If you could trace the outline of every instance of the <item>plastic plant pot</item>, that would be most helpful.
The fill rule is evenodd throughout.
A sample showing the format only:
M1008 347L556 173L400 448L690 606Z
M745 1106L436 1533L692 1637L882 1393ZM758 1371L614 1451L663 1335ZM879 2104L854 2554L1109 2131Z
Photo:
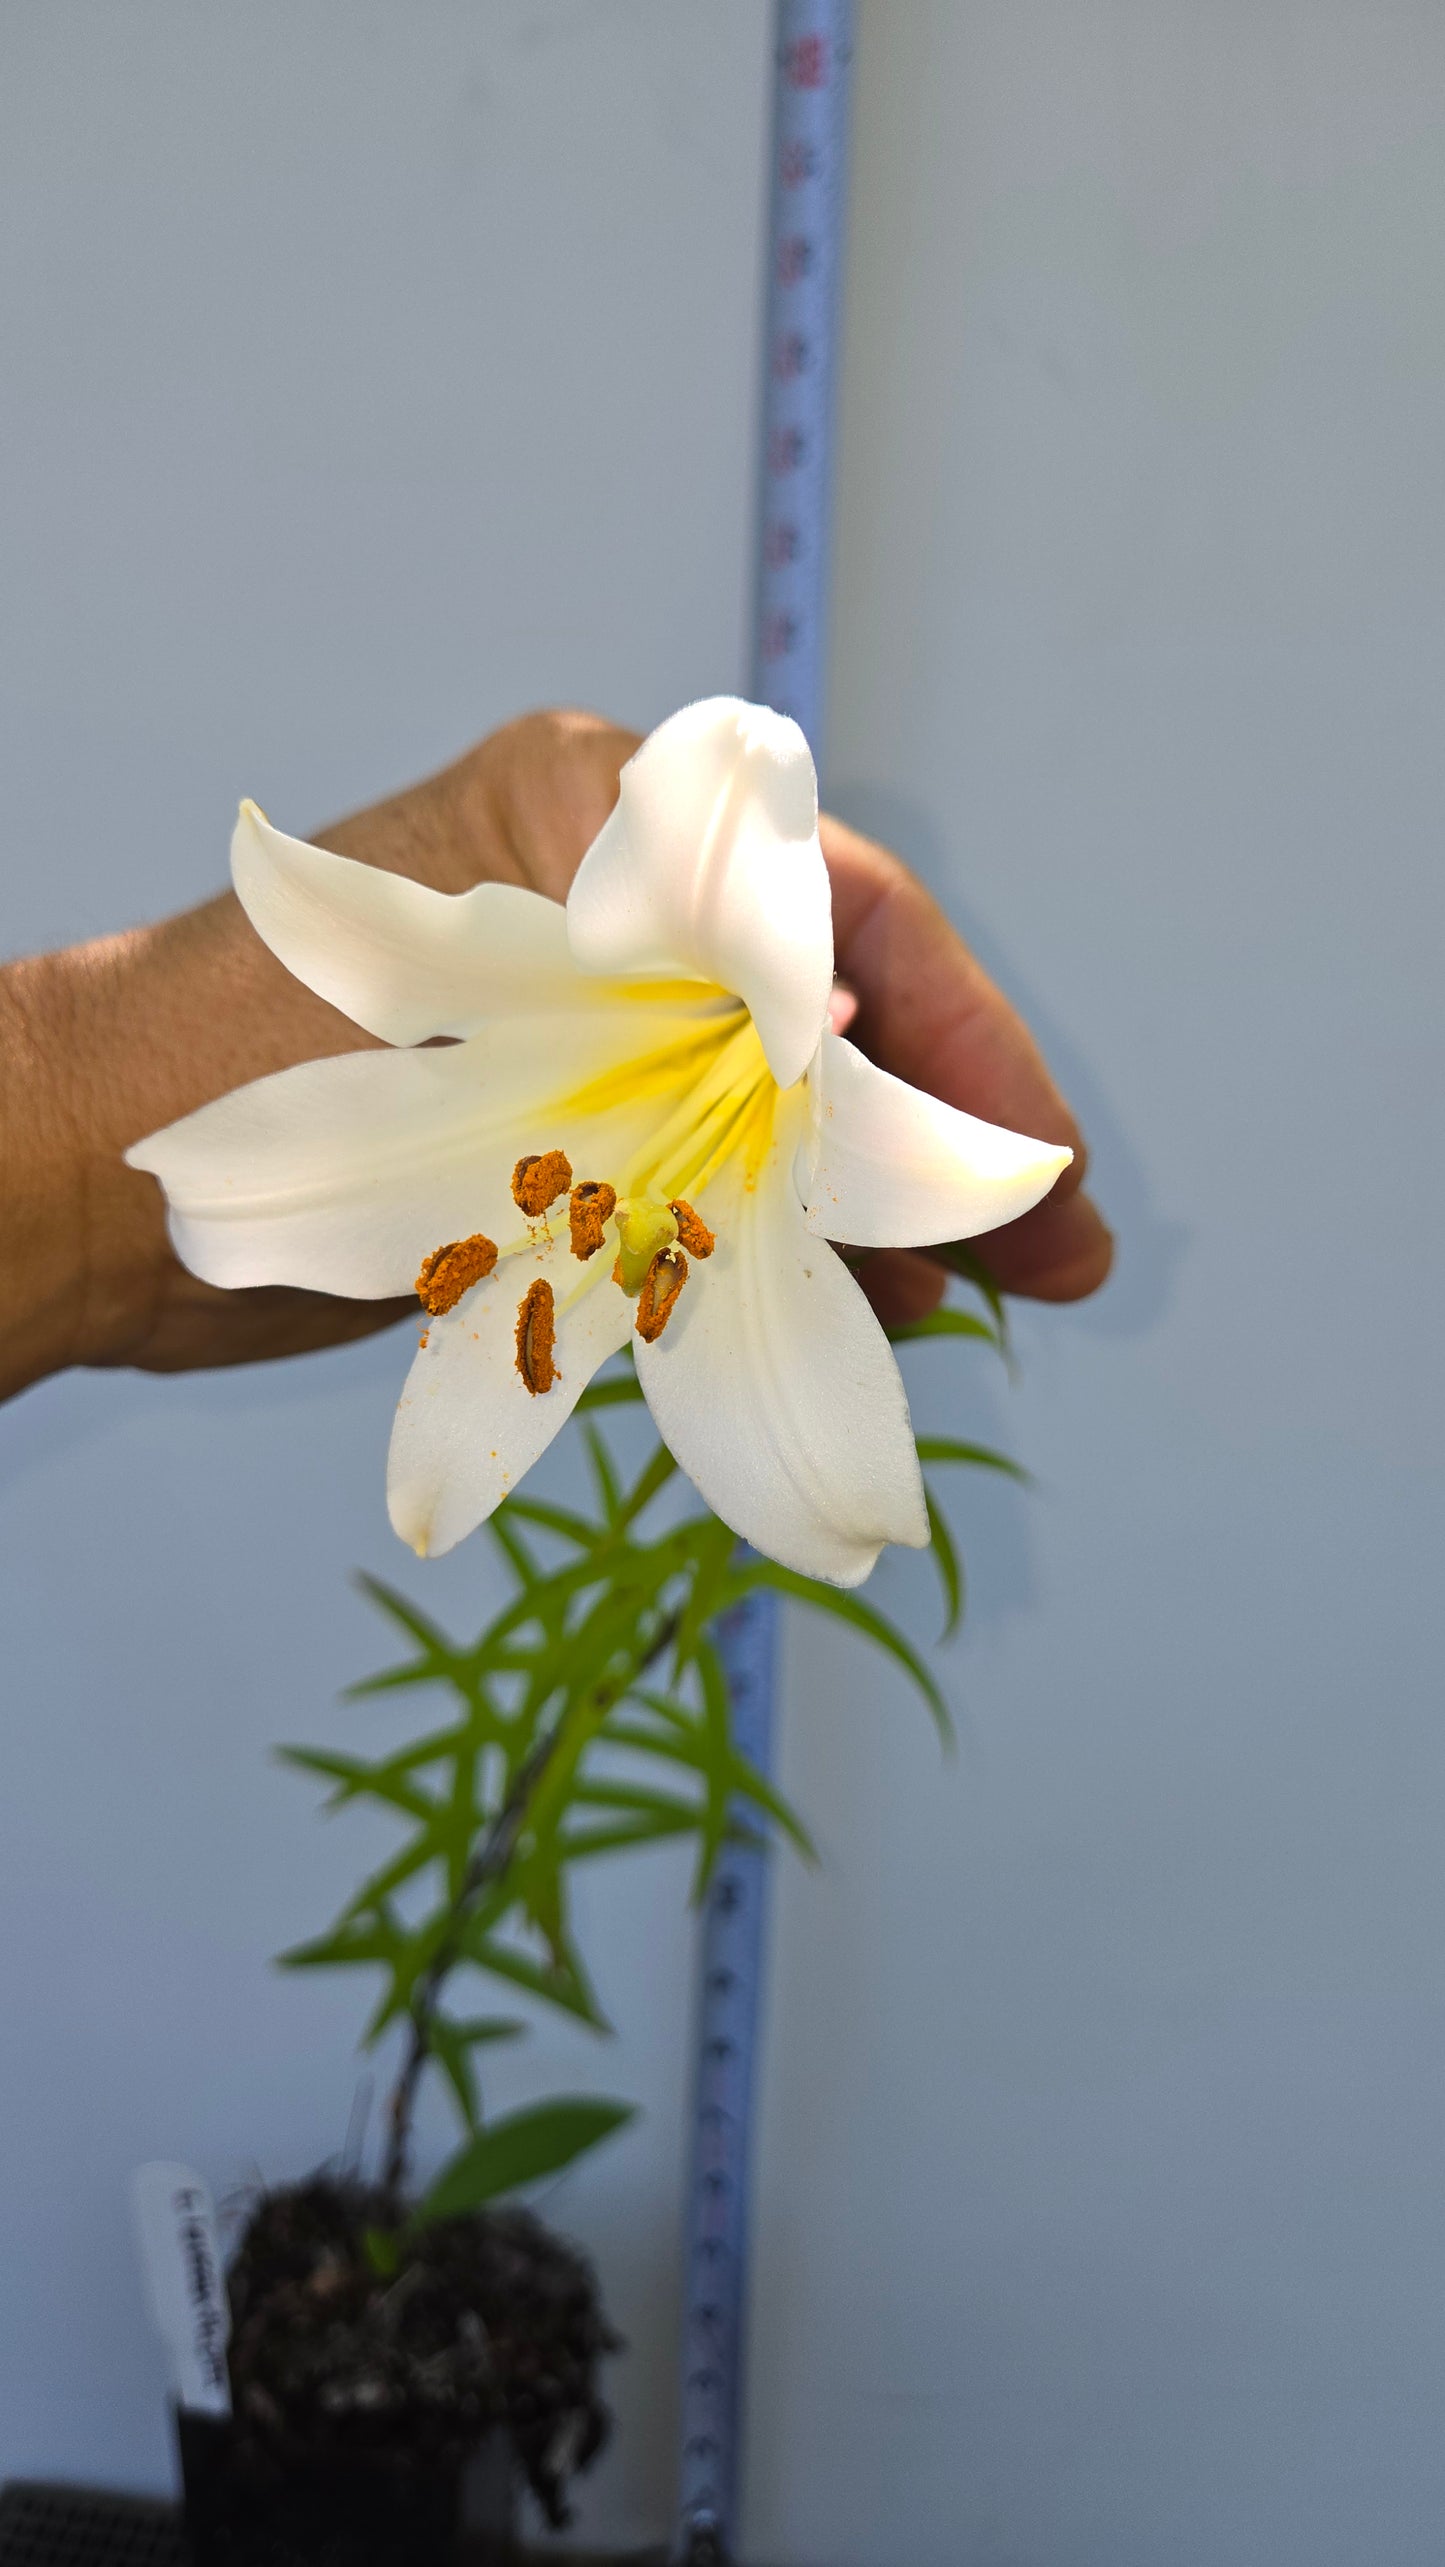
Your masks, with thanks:
M351 2450L277 2456L259 2451L231 2420L176 2409L174 2417L181 2469L185 2525L196 2567L454 2567L464 2554L471 2567L500 2566L514 2555L515 2474L506 2433L494 2431L477 2451L464 2459Z

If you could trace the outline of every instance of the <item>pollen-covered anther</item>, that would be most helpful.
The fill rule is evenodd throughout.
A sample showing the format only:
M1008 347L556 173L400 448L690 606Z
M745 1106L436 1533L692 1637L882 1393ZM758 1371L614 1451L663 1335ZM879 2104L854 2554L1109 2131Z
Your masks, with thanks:
M532 1281L520 1303L516 1328L516 1368L528 1390L533 1396L548 1392L560 1375L554 1361L555 1337L554 1295L551 1286L543 1277Z
M683 1198L671 1200L669 1207L677 1223L677 1234L680 1245L692 1255L704 1260L712 1255L716 1244L716 1238L691 1205Z
M529 1219L540 1219L561 1194L571 1188L572 1168L564 1152L558 1148L539 1154L531 1154L520 1159L514 1168L511 1185L514 1201Z
M416 1279L415 1289L424 1308L434 1318L449 1312L473 1284L491 1274L497 1262L498 1246L484 1234L478 1233L439 1247L425 1259Z
M573 1255L583 1262L591 1257L604 1245L604 1225L616 1209L616 1190L604 1181L583 1181L572 1188L569 1203L570 1244Z
M688 1260L679 1248L660 1251L653 1261L638 1297L636 1323L637 1332L649 1345L662 1335L688 1276Z

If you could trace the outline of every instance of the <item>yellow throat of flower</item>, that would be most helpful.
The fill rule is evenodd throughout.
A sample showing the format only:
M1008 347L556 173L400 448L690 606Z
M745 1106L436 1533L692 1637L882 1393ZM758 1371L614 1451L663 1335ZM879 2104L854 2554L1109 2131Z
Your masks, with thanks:
M688 1198L713 1182L728 1163L741 1160L744 1187L755 1185L771 1139L778 1091L751 1018L740 1006L727 1005L685 1034L622 1063L542 1111L574 1130L578 1121L657 1098L658 1122L616 1174L584 1175L578 1183L566 1152L554 1145L518 1159L511 1180L512 1198L528 1224L523 1234L500 1245L481 1233L436 1248L423 1263L415 1288L429 1316L441 1317L512 1257L552 1248L554 1208L565 1200L567 1244L585 1271L558 1307L551 1282L535 1278L516 1309L516 1367L529 1393L541 1396L560 1378L554 1354L558 1321L605 1273L636 1306L636 1331L649 1344L663 1334L689 1275L689 1258L708 1260L716 1244L713 1232ZM618 1250L610 1269L593 1265L612 1228Z

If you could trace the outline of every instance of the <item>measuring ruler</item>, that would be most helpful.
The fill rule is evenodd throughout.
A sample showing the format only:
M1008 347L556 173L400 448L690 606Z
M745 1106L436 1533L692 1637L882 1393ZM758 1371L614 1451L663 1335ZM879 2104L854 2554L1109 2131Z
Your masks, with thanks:
M854 16L852 0L780 0L777 17L758 546L752 696L797 720L818 759L824 702L834 415L845 202L847 116ZM728 1845L717 1867L703 1914L697 2044L684 2246L679 2558L691 2567L732 2559L737 2531L753 2111L767 1913L767 1853L762 1843ZM752 1594L720 1618L716 1634L730 1689L733 1729L739 1751L766 1774L772 1771L779 1612L775 1594Z

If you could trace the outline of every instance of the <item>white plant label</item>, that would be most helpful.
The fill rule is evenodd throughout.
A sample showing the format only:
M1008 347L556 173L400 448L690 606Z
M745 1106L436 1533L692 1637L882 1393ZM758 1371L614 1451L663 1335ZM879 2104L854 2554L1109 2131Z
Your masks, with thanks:
M133 2181L133 2201L141 2256L152 2312L168 2353L173 2388L181 2407L215 2415L228 2415L231 2407L226 2356L229 2314L213 2205L207 2186L191 2168L159 2160L137 2168Z

